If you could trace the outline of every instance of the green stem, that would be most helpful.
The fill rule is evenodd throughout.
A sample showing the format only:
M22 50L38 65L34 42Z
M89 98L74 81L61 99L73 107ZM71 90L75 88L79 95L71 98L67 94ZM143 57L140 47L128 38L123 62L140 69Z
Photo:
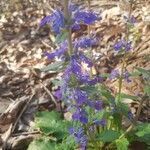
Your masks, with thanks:
M119 78L119 92L118 90L119 95L119 99L118 99L120 102L121 98L121 93L122 87L123 77L123 73L125 70L125 66L126 62L124 61L126 61L127 53L125 52L122 62L123 64L122 65L121 72L121 76ZM126 24L126 39L128 42L129 38L130 30L128 24ZM130 19L131 18L132 8L132 2L130 5L128 18Z
M91 8L91 0L87 0L88 6L89 12ZM91 30L90 25L88 25L88 35L90 38L90 32ZM92 79L93 71L92 73L92 68L90 68L90 76ZM90 55L92 61L92 49L90 49Z
M70 25L71 19L71 15L69 11L69 0L63 0L64 12L65 20L66 18L67 26L71 26ZM71 56L73 52L72 37L71 33L71 29L72 28L68 27L66 28L66 32L68 33L68 39L67 37L68 42L69 54Z

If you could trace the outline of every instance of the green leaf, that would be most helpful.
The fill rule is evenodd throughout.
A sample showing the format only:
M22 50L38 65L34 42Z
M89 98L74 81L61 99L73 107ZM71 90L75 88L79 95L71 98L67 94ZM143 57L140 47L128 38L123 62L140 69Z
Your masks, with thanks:
M68 135L68 130L69 122L61 119L59 113L52 111L53 112L44 111L42 112L38 112L35 118L35 127L40 129L40 131L47 135L51 134L57 138L57 139L61 139Z
M108 73L103 73L103 75L102 73L100 77L102 77L106 78L110 77L110 74Z
M62 31L61 33L57 35L55 42L55 43L59 44L63 42L67 39L68 33L66 31Z
M128 105L122 102L118 102L120 103L117 103L117 111L122 114L126 116L128 115L129 110L130 110Z
M113 119L114 117L113 122L116 127L117 128L121 129L122 121L122 115L119 113L115 112L113 115Z
M134 77L140 76L141 74L139 71L135 71L131 73L131 76Z
M120 95L122 99L130 99L136 101L138 100L138 97L136 96L131 95L123 93L120 94Z
M38 112L36 115L35 121L35 125L37 128L41 128L39 129L46 134L49 134L54 132L55 131L55 127L57 127L57 121L61 119L60 118L59 114L53 111L52 112L44 111L42 112Z
M55 62L46 66L47 67L42 68L41 71L45 72L50 71L57 72L62 70L60 69L63 69L64 62L62 61L57 61L59 62Z
M31 142L27 150L55 150L55 143L53 142L51 142L47 139L38 139L40 140L35 140Z
M102 96L105 97L108 101L113 99L115 98L111 95L111 93L106 86L102 85L98 86L99 91L100 91ZM111 102L112 101L110 101L110 102Z
M136 135L139 137L143 137L145 135L149 134L150 136L150 123L144 123L139 125L135 128L137 129Z
M150 77L150 70L148 70L141 68L137 67L136 69L141 73L142 73L142 74L144 77L149 79Z
M147 84L144 88L144 93L148 95L150 98L150 86L148 85Z
M117 139L116 142L117 150L128 150L129 142L126 138L120 138L122 139Z
M102 141L105 142L111 142L119 138L120 134L120 132L112 130L107 130L103 131L99 134L97 135L97 139Z
M55 86L61 86L63 82L62 80L55 79L51 81Z
M75 148L76 144L73 136L68 136L67 138L62 141L62 143L56 145L56 150L75 150Z

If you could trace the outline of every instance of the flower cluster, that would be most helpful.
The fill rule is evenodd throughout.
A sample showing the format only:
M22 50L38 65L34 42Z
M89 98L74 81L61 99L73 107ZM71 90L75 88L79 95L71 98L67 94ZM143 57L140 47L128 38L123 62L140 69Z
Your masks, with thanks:
M94 37L83 37L79 38L80 39L74 41L73 43L74 53L76 55L72 56L72 60L71 58L72 62L75 57L77 58L77 57L81 60L86 63L90 66L92 66L92 63L90 59L83 54L82 50L83 50L90 47L98 45L98 40L93 38ZM68 43L69 42L65 41L64 42L59 44L57 49L55 49L55 51L51 53L46 52L45 55L49 58L47 59L52 59L56 57L61 58L59 57L64 56L65 52L68 51Z
M120 74L119 70L115 69L117 70L113 70L110 75L109 79L112 80L122 77L124 80L125 78L125 81L129 82L127 83L131 82L130 77L130 75L128 71L125 71L121 76L121 72Z
M64 16L62 11L60 10L55 10L51 15L47 16L41 20L40 27L45 26L43 25L49 24L54 32L56 34L60 34L61 32L61 30L63 30L69 26L71 29L75 30L79 30L80 28L80 24L84 24L88 25L93 24L96 20L100 20L101 19L97 14L90 11L82 10L76 7L73 7L73 5L71 5L69 10L71 11L70 13L72 14L71 19L72 19L70 23L69 21L69 24L67 24Z
M132 15L130 18L126 16L124 16L125 22L131 25L134 25L136 22L136 18Z
M86 150L88 139L86 134L85 133L83 128L81 127L79 128L70 128L69 130L70 134L72 134L75 138L76 142L81 146L79 147L83 150Z
M68 110L72 112L72 117L73 121L78 122L82 126L87 124L91 125L100 125L104 126L107 122L104 120L96 117L93 119L89 118L88 109L94 112L94 114L102 110L102 102L100 98L95 97L91 97L89 93L81 87L88 86L93 86L103 81L103 78L99 76L91 76L89 70L93 67L93 63L91 59L85 55L85 51L94 46L98 45L99 39L93 36L87 36L81 37L72 41L73 49L73 53L68 56L68 45L68 41L64 40L63 42L59 44L57 49L51 53L44 53L49 59L53 59L56 57L61 58L65 58L66 64L66 68L62 76L62 83L58 90L54 94L55 97L64 101L68 108ZM68 8L71 14L71 22L68 23L65 19L64 15L63 15L62 11L58 10L55 11L50 15L44 18L41 22L40 27L46 24L50 25L55 34L60 34L62 30L69 28L76 30L80 29L80 24L84 24L89 25L93 24L95 21L101 19L98 15L90 11L85 10L74 7L72 5ZM85 130L80 127L79 129L72 128L71 133L75 138L77 142L82 147L80 148L85 149L87 144L88 138L86 134ZM84 68L84 63L88 67Z
M109 76L107 74L102 76L98 75L92 74L92 70L94 66L94 62L92 52L90 52L92 48L98 46L99 42L99 38L95 35L90 32L86 33L88 34L81 37L76 38L76 35L72 40L71 33L81 29L81 26L84 25L88 26L88 31L91 30L89 25L93 25L97 21L98 21L102 18L98 15L90 10L87 10L72 4L71 4L69 0L64 2L65 7L64 14L60 8L52 12L52 14L42 19L40 26L49 25L56 37L56 48L52 53L46 52L45 54L47 58L51 60L57 58L56 60L61 61L61 63L58 63L58 68L61 68L59 72L61 72L61 81L54 92L54 96L58 101L62 101L65 106L67 111L71 112L72 122L72 126L69 130L70 135L74 138L78 146L71 149L76 149L85 150L89 149L118 148L116 143L122 143L121 138L123 134L124 137L124 130L122 127L122 121L125 115L131 122L134 122L134 116L126 104L123 103L122 99L128 95L122 93L122 86L123 81L131 82L130 78L131 74L127 70L126 65L124 65L125 61L129 58L127 54L132 50L134 45L134 41L129 41L130 38L129 35L134 24L136 22L134 17L129 15L129 17L124 17L127 26L128 34L126 38L123 38L117 41L114 46L114 50L121 56L125 56L122 59L123 64L120 70L116 69L111 72ZM119 89L117 94L112 94L105 84L101 84L107 75L110 80L118 80L119 84ZM109 141L106 137L111 133L115 133L112 136L113 141ZM125 136L122 140L128 140ZM131 99L135 97L133 97L129 95ZM119 139L117 139L117 135L119 135Z
M123 39L119 41L114 45L115 52L116 50L118 52L122 50L126 51L130 51L132 48L131 41L127 41Z
M54 13L50 15L45 17L46 18L43 18L40 24L40 28L41 27L47 24L51 24L51 27L53 31L57 34L59 34L61 32L61 28L62 30L65 26L65 21L64 16L62 12L63 11L57 10L53 12Z

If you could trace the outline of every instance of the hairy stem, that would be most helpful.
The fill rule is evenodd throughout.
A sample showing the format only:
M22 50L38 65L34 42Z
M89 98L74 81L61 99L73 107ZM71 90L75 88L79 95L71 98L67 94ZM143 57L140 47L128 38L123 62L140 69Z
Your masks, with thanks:
M63 0L64 11L64 15L67 23L67 27L66 30L68 34L68 39L67 37L68 42L69 54L71 57L73 50L72 40L71 31L70 25L71 19L71 13L69 11L69 0Z

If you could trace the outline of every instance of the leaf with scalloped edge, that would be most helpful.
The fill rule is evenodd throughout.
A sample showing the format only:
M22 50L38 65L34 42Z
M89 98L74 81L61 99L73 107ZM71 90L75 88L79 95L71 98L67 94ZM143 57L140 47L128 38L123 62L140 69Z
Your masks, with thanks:
M118 139L114 142L116 142L117 150L128 150L129 142L126 138L120 138L122 139Z
M50 141L47 139L39 139L32 141L29 146L27 150L55 150L55 143Z

